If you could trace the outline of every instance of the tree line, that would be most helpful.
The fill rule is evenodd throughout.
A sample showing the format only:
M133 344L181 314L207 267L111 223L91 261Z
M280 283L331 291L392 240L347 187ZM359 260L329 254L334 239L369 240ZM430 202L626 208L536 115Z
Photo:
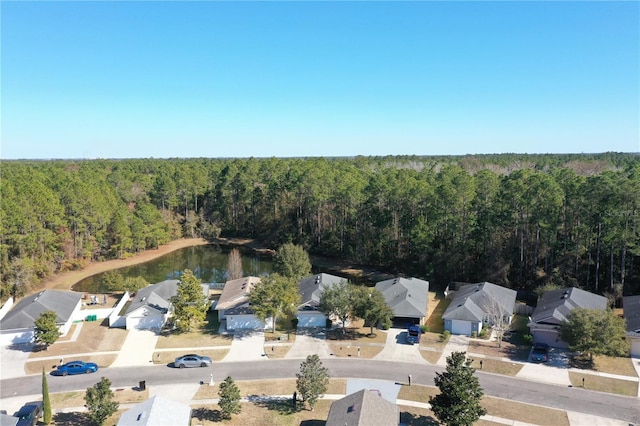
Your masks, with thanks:
M582 155L528 155L514 154L449 157L397 157L226 159L166 159L3 161L0 183L0 278L2 298L27 292L30 285L53 273L78 268L88 262L123 257L184 237L242 236L259 239L275 248L289 241L303 246L309 253L375 266L393 273L411 275L430 280L434 288L444 288L449 281L488 281L511 288L529 290L551 283L563 286L578 286L598 293L615 290L627 294L640 292L639 256L640 250L640 163L636 154L609 153Z

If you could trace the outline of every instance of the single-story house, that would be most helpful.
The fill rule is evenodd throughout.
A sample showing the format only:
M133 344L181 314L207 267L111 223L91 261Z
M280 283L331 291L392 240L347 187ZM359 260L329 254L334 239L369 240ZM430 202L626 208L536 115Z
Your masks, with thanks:
M124 326L127 330L134 329L143 329L160 330L165 324L172 312L171 298L177 295L177 291L180 284L180 280L167 280L150 285L138 291L135 296L131 297L130 302L122 318L112 326L120 327ZM209 290L207 284L202 284L203 294L208 297Z
M59 290L45 290L38 293L24 297L0 320L0 345L5 346L15 344L32 342L34 337L34 322L46 311L53 311L57 313L57 324L62 335L66 335L73 323L74 315L80 310L82 303L82 293Z
M400 424L400 412L398 406L384 399L376 390L363 389L333 402L330 407L329 413L326 422L326 426L377 426L382 425L391 426Z
M491 325L491 317L497 314L502 314L502 318L505 324L510 324L514 309L517 293L513 290L487 282L469 284L459 287L453 295L452 300L442 317L444 321L444 329L453 334L470 336L474 333L479 334L484 324Z
M545 292L541 297L530 318L529 327L534 343L545 343L552 347L564 348L568 348L568 344L560 339L559 332L560 324L565 321L572 310L577 308L590 309L598 309L603 310L607 309L608 303L607 298L578 288L564 288Z
M321 296L325 288L329 288L347 281L346 279L325 273L321 273L302 278L299 282L298 289L301 299L301 303L297 310L296 315L298 322L298 327L326 327L327 316L318 310Z
M396 278L379 282L375 285L375 289L382 293L387 304L392 310L394 314L394 323L398 326L405 327L407 323L416 324L425 324L428 308L428 298L429 282L415 278Z
M180 403L157 395L145 401L136 405L121 415L119 420L116 426L189 426L191 423L191 407L187 404Z
M626 322L627 330L627 337L630 343L630 355L633 357L640 357L640 295L633 296L628 296L623 298L623 311Z
M259 277L244 277L238 279L227 281L215 307L218 312L218 318L220 322L225 321L227 330L246 329L259 329L263 330L271 326L272 323L269 317L265 322L256 317L250 305L248 295L251 290L261 281Z

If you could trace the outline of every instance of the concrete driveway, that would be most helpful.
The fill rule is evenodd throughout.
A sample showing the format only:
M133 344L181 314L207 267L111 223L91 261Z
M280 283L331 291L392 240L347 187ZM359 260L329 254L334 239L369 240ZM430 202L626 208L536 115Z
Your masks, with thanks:
M152 364L153 353L155 349L158 337L155 331L151 330L141 330L134 329L129 330L126 338L116 360L111 365L111 367L142 366L141 365L147 366Z
M378 360L384 360L414 363L428 363L420 354L419 345L411 345L406 343L406 330L398 328L391 328L386 331L387 335L385 346L381 352L376 355L373 359Z
M230 349L223 361L227 362L240 361L245 361L268 360L264 352L264 332L249 330L250 331L236 330L234 334Z
M544 363L536 363L531 360L531 351L529 354L528 361L516 376L517 377L529 380L567 386L571 385L569 378L569 371L568 367L569 353L568 351L556 348L550 348L548 361Z
M326 335L318 332L312 329L304 330L306 329L297 329L296 340L284 358L305 358L309 355L316 354L321 358L331 357L331 351L326 341Z
M33 344L29 343L25 343L23 344L16 344L4 347L0 347L0 379L5 379L25 376L24 366L33 348Z

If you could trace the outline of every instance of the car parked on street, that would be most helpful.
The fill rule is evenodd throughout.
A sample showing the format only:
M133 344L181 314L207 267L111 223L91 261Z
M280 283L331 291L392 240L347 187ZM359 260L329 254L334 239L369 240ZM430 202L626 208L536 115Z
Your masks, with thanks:
M206 367L211 366L212 362L211 358L207 356L202 356L195 354L188 354L180 357L176 358L174 363L174 367L178 368L193 367Z
M535 362L547 362L549 358L549 346L544 343L534 343L531 355L531 360Z
M92 362L85 362L77 360L76 361L72 361L62 365L58 366L57 369L52 372L53 375L59 375L63 376L79 374L87 374L96 372L98 369L98 365Z
M18 420L15 426L33 426L37 424L39 418L42 417L43 411L43 402L38 401L36 402L31 402L26 404L17 411L14 415Z

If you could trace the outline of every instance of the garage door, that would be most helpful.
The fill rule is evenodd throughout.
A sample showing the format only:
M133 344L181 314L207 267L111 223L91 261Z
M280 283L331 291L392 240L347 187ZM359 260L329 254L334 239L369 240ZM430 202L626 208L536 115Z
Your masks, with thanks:
M630 351L631 356L640 357L640 339L635 338L637 339L631 339L631 353Z
M148 329L160 329L163 324L163 317L159 315L150 315L152 316L132 317L127 317L126 324L126 329L137 329L141 330Z
M326 316L322 314L300 314L297 316L298 320L298 327L326 327Z
M457 335L471 335L471 324L469 321L453 320L452 319L451 329L451 333Z
M228 330L244 329L263 330L265 327L265 323L261 321L253 315L233 315L226 317L227 325Z
M568 346L564 341L559 340L557 332L552 331L538 330L534 330L533 335L533 343L545 343L552 347L563 348L567 348Z

